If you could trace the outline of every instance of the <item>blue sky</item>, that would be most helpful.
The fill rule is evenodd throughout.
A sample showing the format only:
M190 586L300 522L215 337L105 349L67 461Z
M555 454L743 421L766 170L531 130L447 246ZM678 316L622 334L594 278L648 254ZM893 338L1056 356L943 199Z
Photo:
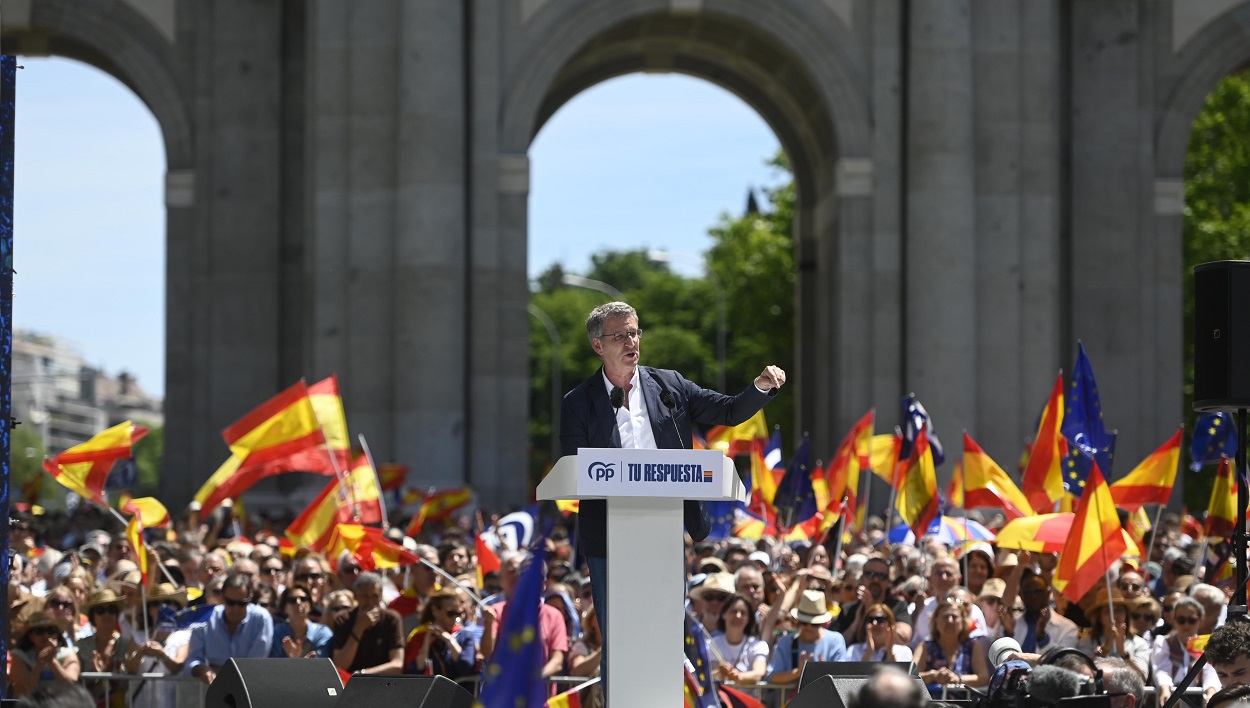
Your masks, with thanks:
M15 217L15 327L59 335L74 344L89 362L113 374L123 369L134 373L145 390L163 394L165 219L163 203L164 151L156 119L130 90L107 74L72 60L21 58L17 94ZM610 80L587 90L562 107L542 129L531 148L529 273L533 276L559 261L569 273L587 270L591 254L608 249L662 248L675 254L673 269L692 275L700 272L699 255L711 244L705 232L724 213L741 213L748 186L773 185L780 177L764 163L778 148L777 139L759 116L738 98L711 84L683 75L633 75Z

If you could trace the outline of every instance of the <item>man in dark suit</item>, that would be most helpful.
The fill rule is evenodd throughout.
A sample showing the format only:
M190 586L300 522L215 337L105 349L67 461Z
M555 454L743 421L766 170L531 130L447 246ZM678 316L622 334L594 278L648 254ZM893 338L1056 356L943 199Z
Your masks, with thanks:
M580 447L614 447L654 449L691 449L691 423L732 426L745 422L769 401L785 380L785 371L770 365L740 394L729 396L699 387L675 371L639 366L641 335L636 311L624 302L611 302L593 309L585 323L591 346L603 363L602 369L563 397L561 429L562 455L576 454ZM578 528L580 551L588 558L596 611L603 634L607 634L606 563L606 503L602 500L582 500ZM684 509L686 529L697 542L707 536L711 524L702 502L686 501Z

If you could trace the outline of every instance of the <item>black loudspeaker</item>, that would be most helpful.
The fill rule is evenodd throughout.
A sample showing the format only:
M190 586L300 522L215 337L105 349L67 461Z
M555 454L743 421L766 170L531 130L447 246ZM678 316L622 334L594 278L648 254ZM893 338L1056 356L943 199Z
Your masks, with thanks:
M802 666L798 687L801 691L807 684L824 676L831 676L836 684L841 681L848 681L859 680L855 686L856 690L879 666L891 666L914 677L914 664L906 662L826 662L808 661Z
M1194 322L1194 410L1202 412L1250 408L1250 261L1217 261L1194 266L1195 317Z
M208 689L203 705L207 708L335 708L343 691L343 685L338 671L330 659L265 659L229 659Z
M922 694L927 695L927 690L914 671L914 665L909 662L819 662L809 661L802 667L798 687L798 693L792 701L787 704L787 708L813 708L818 707L845 708L850 705L852 698L870 678L876 668L882 666L892 666L909 675L916 684Z
M855 691L840 691L835 684L832 676L826 674L809 681L805 687L801 688L795 697L786 704L787 708L847 708ZM867 680L866 676L854 677L861 683Z
M374 708L380 706L393 706L407 708L472 708L474 701L473 694L460 685L443 676L355 674L348 682L338 703L338 708Z

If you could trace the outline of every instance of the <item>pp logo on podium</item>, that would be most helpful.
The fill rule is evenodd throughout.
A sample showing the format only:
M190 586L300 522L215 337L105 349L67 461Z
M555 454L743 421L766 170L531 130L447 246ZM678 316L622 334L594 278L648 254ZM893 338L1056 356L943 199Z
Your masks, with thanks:
M595 481L605 481L610 480L615 476L614 464L596 461L587 466L587 473L589 478Z

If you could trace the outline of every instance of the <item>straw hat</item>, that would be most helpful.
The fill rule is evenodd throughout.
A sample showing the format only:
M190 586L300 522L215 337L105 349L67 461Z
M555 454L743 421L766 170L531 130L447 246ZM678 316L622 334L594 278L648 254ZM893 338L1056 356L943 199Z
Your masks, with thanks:
M117 604L119 605L125 603L125 598L119 595L114 590L105 588L91 593L88 600L85 605L84 609L89 610L92 608L105 605Z
M805 590L797 607L791 610L791 616L800 623L805 624L824 625L833 619L833 615L827 610L825 597L822 592L814 590Z
M733 574L727 573L719 572L709 574L706 579L701 585L690 592L690 597L697 599L702 599L705 594L709 592L720 592L731 595L736 593L735 579Z
M699 570L703 570L707 566L712 566L716 568L716 571L722 573L727 572L728 568L724 561L714 556L710 556L699 560L697 567Z
M186 607L188 600L187 592L185 588L180 590L170 583L164 582L157 585L148 596L147 600L150 602L170 601L178 603L181 607Z
M21 622L20 631L23 635L34 629L41 627L54 627L63 632L65 628L64 622L59 618L54 616L42 608L31 613Z
M1005 593L1006 583L1004 580L997 578L990 578L984 582L981 593L979 597L993 597L1001 599Z
M1109 594L1106 588L1100 588L1097 593L1095 600L1087 610L1087 614L1092 614L1096 613L1109 604L1115 604L1118 611L1130 611L1138 606L1142 602L1139 600L1126 598L1118 589Z

